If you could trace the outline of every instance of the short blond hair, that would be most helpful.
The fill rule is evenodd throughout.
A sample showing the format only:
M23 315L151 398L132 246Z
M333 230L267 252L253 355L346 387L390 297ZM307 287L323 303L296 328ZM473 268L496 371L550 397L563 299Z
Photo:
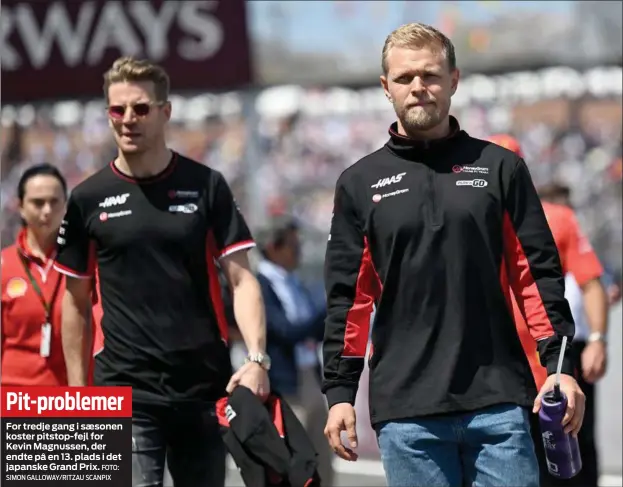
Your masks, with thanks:
M108 101L108 91L110 86L115 83L128 82L153 82L156 99L159 103L168 101L170 85L169 76L163 68L147 60L141 59L137 59L128 56L119 58L115 61L109 70L104 75L104 93L106 101Z
M382 53L382 65L383 73L387 74L388 70L387 63L387 58L389 51L392 47L402 47L418 49L425 47L434 49L438 49L443 53L447 60L451 71L456 69L456 57L454 45L450 39L441 32L433 27L420 23L409 23L400 27L387 36Z

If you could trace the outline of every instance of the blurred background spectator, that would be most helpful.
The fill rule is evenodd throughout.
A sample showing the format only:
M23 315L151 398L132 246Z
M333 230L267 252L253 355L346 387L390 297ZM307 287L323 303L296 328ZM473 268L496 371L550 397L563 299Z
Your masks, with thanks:
M20 225L15 189L21 173L31 165L46 161L57 165L66 177L70 188L112 160L115 154L101 94L102 74L116 56L131 54L161 63L171 73L173 114L169 137L170 147L223 172L252 228L261 228L274 214L291 213L301 222L302 274L322 300L321 271L337 175L356 160L384 144L393 113L379 86L380 52L386 34L402 23L417 21L433 24L454 40L462 79L451 110L466 130L478 138L505 131L519 140L536 184L558 181L573 187L573 205L602 262L607 266L613 291L620 290L622 259L622 65L621 2L405 1L245 2L241 0L202 1L82 2L32 2L9 0L3 2L1 174L1 246L12 243ZM610 431L621 431L621 366L610 366L616 388L608 395ZM605 469L621 472L621 434L604 439ZM361 448L376 456L372 437ZM613 335L619 327L620 323L612 322Z

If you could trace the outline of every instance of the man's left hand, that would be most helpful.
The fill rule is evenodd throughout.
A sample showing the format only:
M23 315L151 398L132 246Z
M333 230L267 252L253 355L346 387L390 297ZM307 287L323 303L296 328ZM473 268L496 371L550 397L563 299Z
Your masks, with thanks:
M231 378L226 389L228 394L231 394L236 387L240 385L248 388L263 401L266 400L270 392L270 384L267 371L259 364L254 362L249 362L242 366L238 370Z
M585 409L585 396L574 377L565 374L561 374L560 379L560 390L564 393L567 398L567 407L565 415L562 422L565 433L570 433L576 438L582 425ZM552 374L546 380L534 402L533 412L537 414L541 407L541 398L548 392L554 389L556 375Z
M606 371L607 363L607 345L602 341L594 341L586 345L582 353L581 359L582 367L582 374L587 383L595 383L603 377Z

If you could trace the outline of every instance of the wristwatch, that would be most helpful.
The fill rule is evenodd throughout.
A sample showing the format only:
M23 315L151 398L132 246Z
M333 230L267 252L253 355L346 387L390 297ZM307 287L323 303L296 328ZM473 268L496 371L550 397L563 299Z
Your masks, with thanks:
M266 354L262 353L249 353L245 359L245 363L253 362L258 364L267 371L270 370L271 365L271 361L270 357Z
M587 342L590 343L598 341L602 341L605 345L607 343L607 339L606 335L600 332L591 332L588 337Z

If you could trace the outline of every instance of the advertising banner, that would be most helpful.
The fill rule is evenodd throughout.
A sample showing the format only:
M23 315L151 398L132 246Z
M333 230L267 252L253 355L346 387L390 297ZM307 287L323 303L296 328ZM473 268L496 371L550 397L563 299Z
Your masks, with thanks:
M98 96L101 91L104 73L118 56L132 56L149 59L163 66L169 73L173 90L208 90L231 89L251 82L251 67L244 0L216 0L178 1L156 0L118 1L94 0L81 2L69 0L44 2L5 0L2 5L1 20L1 46L2 102L30 102L39 99L92 96Z

